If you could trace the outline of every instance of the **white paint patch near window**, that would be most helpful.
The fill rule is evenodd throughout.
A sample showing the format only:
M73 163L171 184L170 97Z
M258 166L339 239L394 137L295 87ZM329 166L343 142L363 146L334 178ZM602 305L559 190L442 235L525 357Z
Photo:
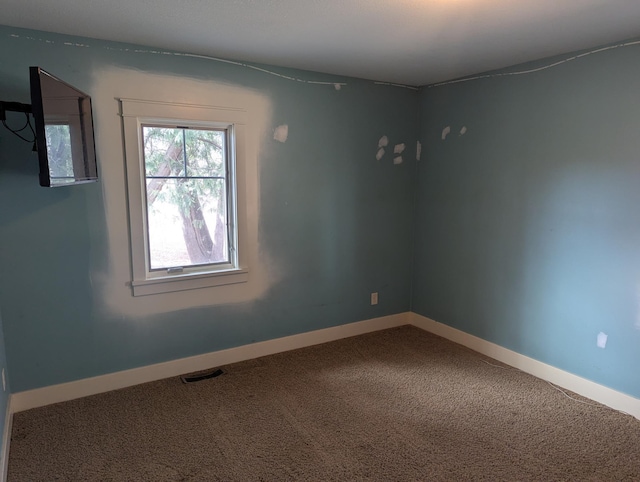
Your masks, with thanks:
M444 140L445 140L448 135L449 135L451 131L451 127L449 126L448 126L443 129L441 137L443 141Z
M335 90L341 90L342 85L339 83L335 83L334 86Z
M385 135L380 138L378 145L378 147L385 147L388 145L389 141L387 136Z
M381 148L377 151L376 158L379 162L385 154L385 149L383 148Z
M179 76L144 73L136 70L109 67L96 70L91 90L95 124L101 125L100 136L105 142L96 147L100 159L118 159L122 162L103 163L101 173L104 190L104 213L107 229L105 243L108 248L105 266L91 266L92 296L97 300L96 309L103 310L112 318L133 326L137 322L155 314L166 314L221 304L245 303L261 299L272 285L285 275L284 269L271 259L268 252L262 249L258 234L260 190L258 161L262 142L273 128L271 117L273 109L270 99L252 89ZM229 107L226 113L246 112L245 171L237 173L243 191L239 195L245 202L247 223L246 244L247 264L251 269L251 276L247 282L147 296L132 297L130 283L131 276L130 231L126 216L121 215L128 210L123 153L121 122L116 122L118 111L114 98L137 99L150 99L159 98L166 102L188 105L203 105Z
M394 154L400 154L404 151L406 146L404 145L406 144L402 143L400 144L396 144L394 147Z
M274 132L274 139L279 142L284 143L287 141L288 135L288 124L284 124L277 127Z
M600 332L597 336L597 346L600 348L604 349L606 346L607 341L608 337L609 336L602 332Z
M463 126L460 131L460 136L465 135L467 131L467 127L465 126Z
M398 156L394 158L393 161L394 164L397 165L401 164L403 161L403 160L402 156Z
M420 161L421 155L422 146L420 141L417 141L416 150L416 160Z

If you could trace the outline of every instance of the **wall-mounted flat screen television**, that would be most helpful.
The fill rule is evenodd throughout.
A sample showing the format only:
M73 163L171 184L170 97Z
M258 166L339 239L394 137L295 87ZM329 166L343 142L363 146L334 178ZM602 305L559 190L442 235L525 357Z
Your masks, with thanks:
M47 187L63 186L98 181L91 101L90 96L50 74L39 67L30 67L31 110L35 123L35 137L40 168L40 185Z

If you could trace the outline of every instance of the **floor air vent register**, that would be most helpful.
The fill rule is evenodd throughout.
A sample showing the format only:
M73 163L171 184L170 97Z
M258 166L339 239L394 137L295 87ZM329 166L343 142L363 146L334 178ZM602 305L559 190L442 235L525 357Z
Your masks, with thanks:
M194 383L205 380L217 377L225 373L221 369L215 368L183 375L180 377L183 383Z

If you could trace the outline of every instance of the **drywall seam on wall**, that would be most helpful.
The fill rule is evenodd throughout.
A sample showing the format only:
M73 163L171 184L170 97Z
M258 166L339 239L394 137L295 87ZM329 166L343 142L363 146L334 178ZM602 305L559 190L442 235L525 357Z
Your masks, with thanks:
M342 86L349 85L345 82L338 82L324 81L308 80L283 74L247 63L224 59L211 56L181 52L168 51L148 49L140 49L118 48L106 46L103 49L107 50L123 52L171 56L188 57L207 60L239 66L245 68L251 69L288 80L302 83L331 86L336 90L341 90ZM31 36L22 36L15 34L8 35L14 38L21 38L53 44L57 43L51 39L38 38ZM92 45L87 44L68 42L62 42L62 45L76 47L88 48Z
M64 45L68 46L83 47L87 48L91 46L87 44L68 42L64 42ZM50 42L48 43L52 43L54 42Z
M251 69L288 80L307 84L326 85L331 86L338 90L343 86L347 86L347 82L338 82L340 83L324 81L307 80L282 74L266 69L249 64L240 62L222 59L210 56L176 52L145 51L144 53L180 56L203 59L235 65Z
M389 86L403 88L417 91L421 88L418 87L401 84L387 82L375 81L374 84L379 85Z
M595 54L610 50L637 45L640 45L640 40L638 40L609 46L596 49L566 58L540 67L520 71L486 74L436 83L427 86L427 88L437 87L452 84L467 82L482 79L529 74L545 70Z

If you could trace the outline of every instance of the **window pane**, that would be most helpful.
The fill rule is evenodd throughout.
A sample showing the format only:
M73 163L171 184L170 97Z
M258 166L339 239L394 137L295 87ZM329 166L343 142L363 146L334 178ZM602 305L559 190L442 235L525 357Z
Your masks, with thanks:
M184 129L143 126L145 172L147 177L160 176L164 177L169 176L180 176L184 175Z
M225 179L147 179L147 194L150 268L154 269L229 262L229 256L227 230L227 209Z
M225 131L215 130L196 130L190 129L185 131L185 135L187 148L187 176L193 177L208 176L217 176L224 177L226 169L225 162Z

